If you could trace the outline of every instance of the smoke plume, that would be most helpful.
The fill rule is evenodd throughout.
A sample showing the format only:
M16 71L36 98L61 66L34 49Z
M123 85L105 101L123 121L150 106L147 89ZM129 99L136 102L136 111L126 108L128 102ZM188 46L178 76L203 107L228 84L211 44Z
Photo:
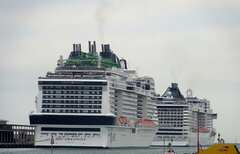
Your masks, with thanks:
M95 17L97 28L97 29L100 39L101 42L104 42L104 38L106 23L106 8L107 4L106 1L101 1L103 2L99 3L99 5L96 11Z

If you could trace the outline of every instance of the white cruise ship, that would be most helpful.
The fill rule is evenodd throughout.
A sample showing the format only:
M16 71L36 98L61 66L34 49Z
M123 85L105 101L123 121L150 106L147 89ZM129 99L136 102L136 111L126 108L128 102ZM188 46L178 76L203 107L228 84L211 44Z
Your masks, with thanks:
M154 85L154 80L150 77L138 77L135 70L127 70L127 61L123 59L119 60L117 56L111 51L109 43L102 45L102 51L98 54L96 50L96 44L94 40L93 45L89 40L89 53L82 52L81 48L81 44L73 44L73 50L70 54L68 59L64 60L61 55L58 61L57 66L54 72L47 72L46 77L39 77L38 82L39 93L36 99L36 113L29 114L30 124L36 126L35 133L35 146L42 147L56 146L57 147L101 147L105 148L118 147L149 147L155 135L157 128L157 120L156 95Z
M187 90L187 96L184 98L179 89L177 83L172 83L171 87L168 87L164 94L160 97L158 97L157 107L158 113L158 121L159 127L154 140L151 145L154 146L165 146L169 145L169 143L173 146L197 146L197 135L199 131L199 141L201 146L209 145L213 144L216 132L213 126L213 119L217 119L217 113L215 115L210 107L210 102L205 99L200 99L192 96L192 90Z

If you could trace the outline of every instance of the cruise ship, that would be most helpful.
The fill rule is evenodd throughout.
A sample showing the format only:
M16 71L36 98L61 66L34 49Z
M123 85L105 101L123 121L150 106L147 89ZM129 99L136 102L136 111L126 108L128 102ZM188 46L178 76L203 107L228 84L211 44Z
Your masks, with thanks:
M178 87L178 83L173 83L167 89L162 96L158 96L157 100L158 122L159 126L154 139L151 145L154 146L165 146L170 144L173 146L197 146L197 136L199 133L199 142L201 146L209 145L213 144L216 133L213 127L213 120L217 118L217 114L213 113L212 109L210 107L210 102L206 99L201 99L193 96L193 91L188 88L186 97L183 96Z
M38 78L38 94L36 98L36 111L29 114L30 124L36 127L35 132L35 146L40 147L100 147L104 148L121 147L149 147L156 133L158 120L157 113L157 100L154 81L152 78L147 76L139 77L136 71L127 68L127 61L124 59L119 59L117 55L111 50L109 44L101 44L101 52L97 53L96 42L89 42L89 52L82 51L81 44L73 44L73 51L71 51L69 56L66 60L61 55L54 72L47 72L46 76Z

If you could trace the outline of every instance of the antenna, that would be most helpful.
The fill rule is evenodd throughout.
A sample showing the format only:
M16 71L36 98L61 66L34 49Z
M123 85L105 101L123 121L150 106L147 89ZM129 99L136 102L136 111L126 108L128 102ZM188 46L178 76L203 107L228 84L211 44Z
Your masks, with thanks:
M235 144L237 144L237 134L235 137Z
M199 123L200 125L199 120L199 113L200 113L198 108L197 115L197 154L199 154L200 149L199 136L199 126L200 128Z
M98 68L101 68L101 62L102 58L100 54L98 56Z

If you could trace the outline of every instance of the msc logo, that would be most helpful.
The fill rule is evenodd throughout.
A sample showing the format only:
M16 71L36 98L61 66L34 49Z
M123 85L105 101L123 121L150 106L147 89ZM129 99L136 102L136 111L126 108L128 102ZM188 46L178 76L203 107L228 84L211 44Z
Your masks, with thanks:
M221 152L228 151L229 147L227 146L225 146L220 149L217 150Z

